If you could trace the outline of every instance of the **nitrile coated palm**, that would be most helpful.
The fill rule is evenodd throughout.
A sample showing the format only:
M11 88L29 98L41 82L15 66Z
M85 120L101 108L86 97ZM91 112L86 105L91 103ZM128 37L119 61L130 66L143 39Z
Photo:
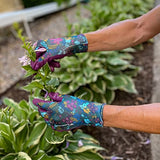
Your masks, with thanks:
M76 128L86 125L87 126L103 126L102 113L104 104L97 103L95 102L91 102L77 98L77 97L66 95L62 95L61 97L63 98L61 102L57 102L45 101L38 99L34 99L33 102L38 108L40 115L45 119L46 123L50 125L54 130L61 131L67 131Z
M78 35L66 38L60 38L54 39L40 40L37 42L35 50L37 54L36 61L31 63L31 65L34 70L38 70L40 68L47 62L51 63L53 61L51 60L63 58L65 56L70 55L75 53L86 52L88 49L88 42L86 38L83 34L79 34L81 35ZM39 53L38 49L39 50L42 48L46 50L42 52L40 51Z

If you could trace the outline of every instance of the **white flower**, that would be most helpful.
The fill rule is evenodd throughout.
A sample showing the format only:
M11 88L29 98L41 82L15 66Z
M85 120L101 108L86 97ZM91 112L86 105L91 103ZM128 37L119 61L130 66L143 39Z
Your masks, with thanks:
M31 60L29 58L26 54L25 56L24 56L20 58L18 58L20 62L22 65L23 66L30 65Z

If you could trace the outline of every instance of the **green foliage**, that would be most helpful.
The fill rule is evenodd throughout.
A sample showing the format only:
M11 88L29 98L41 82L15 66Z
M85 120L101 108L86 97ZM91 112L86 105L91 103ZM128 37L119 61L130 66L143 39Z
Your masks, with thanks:
M94 101L106 103L112 103L115 97L115 90L120 90L131 93L137 93L136 89L134 84L133 77L136 76L140 68L131 64L133 57L129 54L137 50L134 48L129 48L119 51L108 51L76 54L76 57L66 57L61 60L61 68L56 70L55 76L59 78L61 83L58 90L61 94L66 94L72 93L76 96L81 97L84 99ZM97 0L93 0L85 7L90 11L91 15L89 19L84 19L78 13L79 22L71 25L65 16L68 32L68 36L75 34L85 33L96 30L120 21L127 19L135 18L147 12L153 5L153 0L143 0L145 1L137 0L133 1L123 0L119 1L113 0L103 0L101 1ZM65 73L65 75L62 74Z
M67 132L61 132L53 131L51 127L47 127L46 123L43 120L39 115L38 112L31 108L27 102L23 100L18 103L15 102L11 99L5 98L3 103L9 107L0 110L0 129L1 127L0 134L0 159L5 160L23 159L28 160L39 160L37 159L46 160L64 160L66 159L71 160L75 160L75 157L83 158L87 160L92 159L90 158L102 160L104 159L96 152L100 150L104 150L94 138L88 135L83 133L81 130L77 130L74 134L71 131ZM79 141L81 141L81 146L79 146Z
M57 2L59 6L61 4L63 3L61 2L69 2L69 0L22 0L24 7L27 8L35 6L44 4L52 2Z

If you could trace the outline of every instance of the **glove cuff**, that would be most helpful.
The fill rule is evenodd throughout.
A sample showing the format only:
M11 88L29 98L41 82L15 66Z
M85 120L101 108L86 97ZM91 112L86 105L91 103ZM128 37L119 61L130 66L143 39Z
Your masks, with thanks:
M94 110L92 116L93 118L91 120L91 125L94 126L98 126L103 127L103 111L104 105L107 105L105 104L104 104L93 102L92 106L96 107L95 108L95 112Z
M66 39L66 44L68 40L70 41L70 43L68 47L67 48L67 53L72 53L72 54L84 52L87 52L88 48L88 41L86 37L82 34L78 35L70 37L71 39Z

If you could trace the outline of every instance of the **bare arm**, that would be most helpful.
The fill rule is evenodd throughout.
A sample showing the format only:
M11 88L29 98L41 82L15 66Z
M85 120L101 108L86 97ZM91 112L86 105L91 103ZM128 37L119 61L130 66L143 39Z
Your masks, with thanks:
M123 106L105 105L104 107L103 114L104 126L107 126L120 128L133 130L137 131L141 131L151 133L160 133L160 103L155 103L151 104L142 105L134 106Z
M84 34L87 37L88 41L88 51L101 51L114 50L118 50L133 46L134 46L148 40L153 37L157 34L160 33L160 5L158 6L142 16L135 19L127 20L116 23L105 28L97 31Z

